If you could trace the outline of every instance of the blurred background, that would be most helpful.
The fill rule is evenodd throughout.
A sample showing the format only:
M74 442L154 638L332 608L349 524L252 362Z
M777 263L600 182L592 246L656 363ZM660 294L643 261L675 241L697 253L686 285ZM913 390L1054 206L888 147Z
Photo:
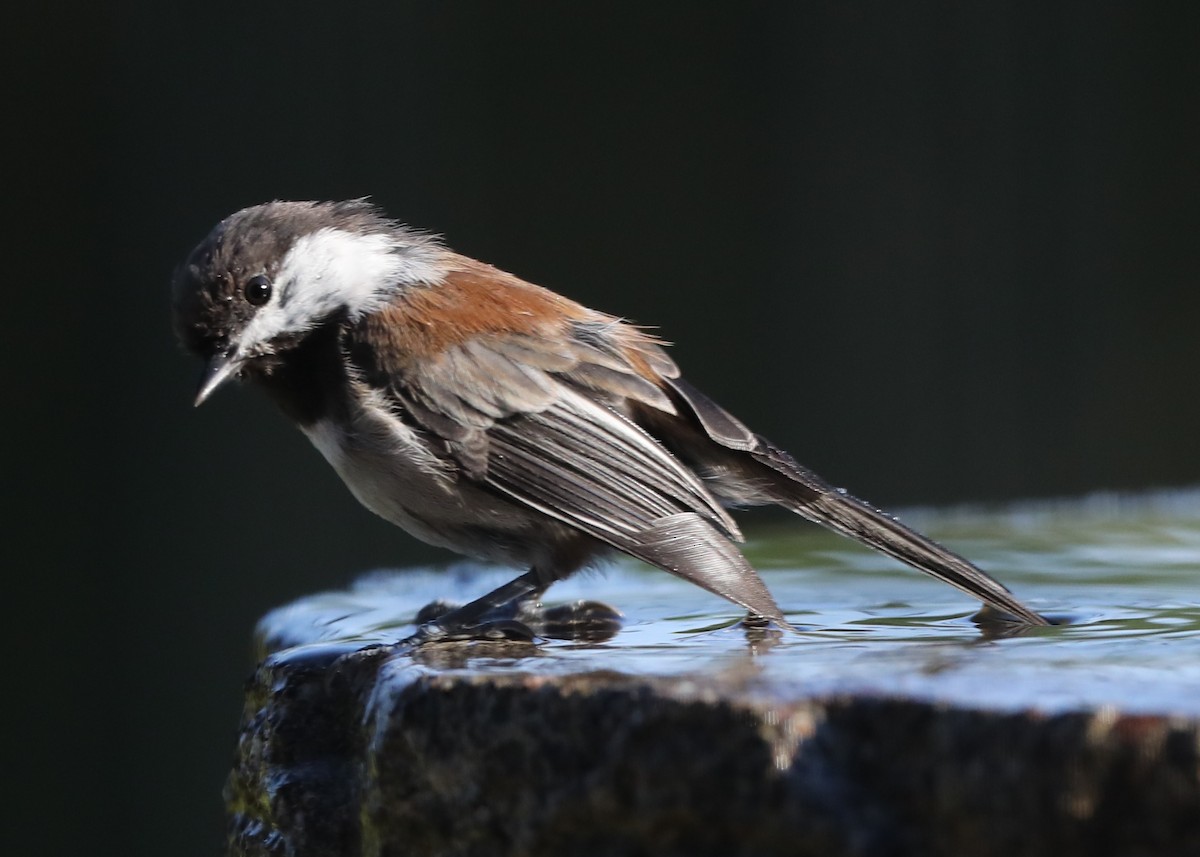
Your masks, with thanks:
M221 788L231 757L254 620L270 607L376 567L446 560L360 509L299 433L248 391L224 392L197 412L190 405L199 368L174 345L167 312L171 270L223 215L271 198L372 197L395 217L445 235L451 246L604 310L659 327L692 381L830 480L889 508L1190 484L1200 479L1198 232L1198 6L1181 2L824 2L805 4L374 2L116 2L9 12L6 85L8 301L4 337L8 604L16 619L6 705L20 807L4 854L215 855L223 843Z

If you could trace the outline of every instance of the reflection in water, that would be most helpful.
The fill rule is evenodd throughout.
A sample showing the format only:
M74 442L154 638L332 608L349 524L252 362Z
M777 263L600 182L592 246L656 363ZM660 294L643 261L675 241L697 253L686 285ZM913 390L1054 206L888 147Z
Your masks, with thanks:
M792 526L753 533L747 556L761 570L798 632L746 628L732 605L668 575L619 560L602 575L578 576L549 591L549 604L604 601L622 610L624 628L601 644L556 639L499 648L473 644L419 655L428 668L503 671L574 672L601 669L630 673L667 674L743 671L761 692L787 694L862 692L944 699L967 704L1052 710L1109 703L1133 710L1200 713L1200 518L1200 492L1173 492L1137 498L1091 498L1069 503L1027 505L996 510L912 513L908 521L979 563L1057 624L1048 628L1030 628L997 620L958 592L890 560L820 531ZM337 652L371 644L389 644L409 635L418 608L448 591L465 600L512 576L509 572L460 566L444 571L420 570L368 576L349 591L314 596L270 613L259 626L262 652L323 640Z

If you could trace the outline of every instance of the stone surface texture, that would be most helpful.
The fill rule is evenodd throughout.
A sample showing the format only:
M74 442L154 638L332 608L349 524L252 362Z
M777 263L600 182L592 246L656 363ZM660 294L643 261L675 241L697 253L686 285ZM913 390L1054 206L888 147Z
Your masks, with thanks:
M1200 855L1200 760L1197 719L1097 711L1070 713L974 710L945 703L882 696L785 694L756 684L752 670L658 677L609 671L539 674L533 647L511 644L452 644L414 654L381 646L317 643L267 654L249 683L235 764L227 785L229 855L418 855L422 857L616 855L822 855L944 855L948 856Z

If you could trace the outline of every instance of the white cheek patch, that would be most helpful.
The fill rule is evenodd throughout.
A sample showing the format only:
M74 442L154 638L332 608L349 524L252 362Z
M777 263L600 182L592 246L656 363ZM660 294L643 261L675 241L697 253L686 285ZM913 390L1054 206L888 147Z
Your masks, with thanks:
M334 312L345 308L353 319L379 308L406 285L433 284L443 279L435 260L441 251L436 245L406 242L386 233L361 234L327 228L299 238L285 256L275 279L276 294L271 303L261 309L243 331L239 344L243 354L281 334L303 331Z

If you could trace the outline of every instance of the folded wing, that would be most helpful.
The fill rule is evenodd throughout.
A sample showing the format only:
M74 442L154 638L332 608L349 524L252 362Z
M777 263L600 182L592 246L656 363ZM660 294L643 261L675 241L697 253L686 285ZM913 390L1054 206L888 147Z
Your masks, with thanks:
M687 579L756 613L784 623L782 613L758 576L733 544L742 539L736 524L700 479L628 416L628 401L674 413L674 405L655 381L663 373L677 371L653 338L612 318L579 308L578 318L559 312L545 319L548 331L484 330L412 360L399 348L394 359L350 335L346 351L361 377L386 395L430 436L437 439L466 476L515 501L543 513L627 553ZM402 317L390 320L392 331L408 322ZM391 312L411 312L401 300Z

